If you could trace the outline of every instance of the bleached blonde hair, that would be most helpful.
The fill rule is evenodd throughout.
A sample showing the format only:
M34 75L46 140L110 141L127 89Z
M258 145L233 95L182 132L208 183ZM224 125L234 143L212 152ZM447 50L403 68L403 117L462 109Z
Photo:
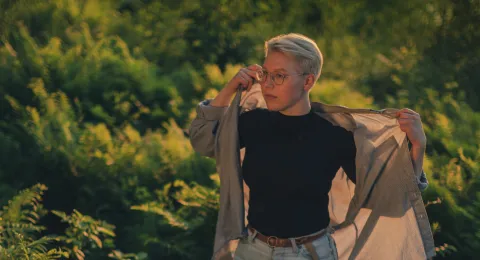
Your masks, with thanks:
M277 51L294 57L297 61L301 67L304 73L311 73L315 75L315 82L320 77L321 71L323 64L323 56L320 50L315 42L311 39L301 34L293 33L283 34L270 39L265 42L265 58L272 51Z

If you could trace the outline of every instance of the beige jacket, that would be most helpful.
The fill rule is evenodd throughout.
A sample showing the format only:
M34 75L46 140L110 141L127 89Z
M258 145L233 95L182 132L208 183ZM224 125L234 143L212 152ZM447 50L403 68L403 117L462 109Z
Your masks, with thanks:
M312 103L312 107L317 115L354 133L354 138L357 150L356 157L356 186L347 178L342 168L339 168L329 193L330 198L329 207L331 225L335 230L333 237L336 242L340 259L403 259L408 260L425 259L435 256L435 250L433 237L421 194L421 190L425 189L428 183L423 172L420 178L415 177L412 161L408 149L408 140L405 133L401 131L397 119L392 116L399 109L353 109L342 106L319 103ZM210 99L203 101L197 107L197 115L189 129L191 144L198 153L216 159L217 170L220 176L220 204L214 244L213 259L232 257L227 252L232 241L247 236L246 219L248 191L245 187L241 172L241 163L244 155L240 149L237 126L240 113L260 107L266 107L258 85L254 85L249 92L243 93L239 89L230 106L226 107L217 107L209 106Z

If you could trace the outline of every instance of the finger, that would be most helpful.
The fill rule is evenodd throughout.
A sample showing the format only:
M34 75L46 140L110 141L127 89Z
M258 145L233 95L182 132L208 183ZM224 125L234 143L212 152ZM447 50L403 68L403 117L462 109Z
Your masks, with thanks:
M260 79L260 71L250 70L251 69L246 69L242 71L244 72L254 80L259 81Z
M251 71L245 70L246 71L242 71L242 76L246 79L251 83L253 84L253 81L256 79L248 72L252 72Z
M411 119L398 119L399 124L402 125L408 125L413 123L414 121Z
M246 89L245 88L247 84L247 80L243 77L241 73L240 72L235 76L238 83L242 88L242 89Z
M256 64L254 64L247 67L249 70L257 71L261 71L263 69L260 65Z
M251 87L254 83L254 79L252 79L249 75L245 76L248 78L248 84L246 89L248 92L251 88Z
M417 119L418 117L418 116L411 114L406 113L402 113L398 116L399 120L401 118L406 118Z
M403 118L407 117L420 118L420 115L415 113L407 112L403 111L405 112L397 112L396 116L398 117L396 118Z
M242 82L243 82L243 88L248 90L251 85L253 80L250 76L245 73L240 73L239 76L240 77Z
M407 113L416 115L420 115L418 113L408 108L404 108L400 110L397 112L402 113Z
M249 82L248 76L247 78L245 75L241 75L242 86L244 90L247 90L249 86L250 83Z

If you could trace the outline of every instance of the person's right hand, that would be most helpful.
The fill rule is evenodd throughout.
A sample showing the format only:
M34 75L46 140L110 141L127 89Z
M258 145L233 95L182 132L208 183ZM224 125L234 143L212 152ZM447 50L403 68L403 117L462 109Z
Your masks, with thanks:
M262 76L262 68L259 64L255 64L249 66L245 68L240 69L237 73L229 82L226 86L232 93L236 91L238 87L240 87L244 90L245 90L249 91L251 87L254 83L255 81L259 81L261 76Z

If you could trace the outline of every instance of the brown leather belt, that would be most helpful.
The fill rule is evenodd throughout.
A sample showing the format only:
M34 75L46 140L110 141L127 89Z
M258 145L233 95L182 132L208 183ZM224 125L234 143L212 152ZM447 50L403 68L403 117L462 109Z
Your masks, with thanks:
M268 236L264 235L257 231L255 238L266 243L267 243L267 245L273 248L276 247L291 247L292 245L291 241L289 239L283 238L279 238L275 236ZM312 241L326 234L326 228L319 233L311 236L301 237L303 238L297 238L294 240L298 246L299 245L304 244ZM255 232L255 229L248 225L248 229L253 232Z

